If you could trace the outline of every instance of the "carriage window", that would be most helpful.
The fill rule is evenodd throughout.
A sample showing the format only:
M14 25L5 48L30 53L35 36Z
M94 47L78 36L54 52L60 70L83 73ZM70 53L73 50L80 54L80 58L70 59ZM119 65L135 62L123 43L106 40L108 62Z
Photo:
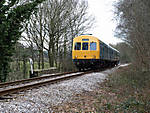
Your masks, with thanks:
M90 50L96 50L96 42L91 42L90 45Z
M82 50L88 50L88 43L82 43Z
M81 50L81 44L82 43L79 42L75 43L75 50Z

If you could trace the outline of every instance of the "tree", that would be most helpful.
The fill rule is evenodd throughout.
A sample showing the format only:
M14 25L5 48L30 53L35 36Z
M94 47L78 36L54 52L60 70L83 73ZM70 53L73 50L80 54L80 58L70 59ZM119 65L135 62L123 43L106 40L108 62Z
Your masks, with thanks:
M131 61L133 57L132 56L132 51L133 53L131 46L130 46L126 43L124 42L120 42L122 43L118 43L115 45L109 45L117 49L120 53L120 62L123 63L127 63L131 62Z
M133 50L133 52L134 62L139 69L144 70L150 70L150 37L150 31L149 33L150 27L149 25L150 21L150 1L144 0L122 0L118 2L117 2L116 6L115 4L116 10L117 19L119 19L119 23L117 29L117 33L118 37L122 38L125 42L129 44Z
M43 9L42 4L38 6L38 11L37 9L36 13L32 14L28 24L25 28L25 34L28 36L23 36L23 40L24 38L27 43L28 41L28 44L30 47L33 46L33 42L36 47L39 53L38 62L38 67L40 70L41 66L41 62L42 64L42 69L44 69L44 44L46 33L44 29L45 22L43 18L45 16L43 15L44 13Z
M1 82L5 82L8 75L9 69L9 62L11 61L11 57L13 54L14 47L16 43L20 37L22 31L23 25L22 27L22 22L24 22L29 19L30 15L32 14L33 10L35 10L37 5L44 1L45 0L35 0L29 1L31 0L26 1L22 0L1 0L0 3L0 53L0 80Z
M90 28L92 28L93 22L94 24L94 19L91 15L89 16L87 12L88 6L87 2L83 1L85 0L80 1L76 0L48 0L44 2L43 2L39 8L38 9L37 13L32 15L31 17L29 26L28 26L26 31L30 31L29 32L32 42L36 43L37 48L41 47L42 50L46 50L48 54L49 58L49 63L50 67L57 66L57 62L59 58L59 56L63 56L65 60L67 53L68 49L71 53L72 42L73 38L78 35L84 32ZM42 24L40 24L40 21L42 21ZM29 39L29 36L25 38ZM64 55L60 55L60 53L62 54Z

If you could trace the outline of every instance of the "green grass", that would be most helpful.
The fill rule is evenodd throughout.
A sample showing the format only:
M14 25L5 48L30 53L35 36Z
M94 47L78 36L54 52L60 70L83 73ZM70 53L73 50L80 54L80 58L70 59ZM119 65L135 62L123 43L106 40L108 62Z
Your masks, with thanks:
M11 70L8 77L7 76L7 81L13 81L22 79L29 78L30 65L29 62L26 62L26 70L24 73L24 66L23 61L19 61L19 62L18 64L15 60L14 62L11 62ZM72 60L63 60L65 61L61 62L61 64L59 68L58 67L58 71L62 71L63 72L69 71L76 70L75 66L73 65ZM44 69L49 69L50 67L48 62L44 62ZM35 62L34 65L34 70L38 69L38 62ZM41 67L42 69L42 66Z
M19 61L19 65L20 64L19 66L16 62L11 62L11 68L8 78L7 76L7 81L13 81L22 79L29 78L30 64L28 61L26 64L26 70L24 74L24 66L23 61ZM44 69L48 69L49 68L49 64L50 63L46 62L44 64ZM39 63L35 62L34 67L34 69L38 69L38 64Z

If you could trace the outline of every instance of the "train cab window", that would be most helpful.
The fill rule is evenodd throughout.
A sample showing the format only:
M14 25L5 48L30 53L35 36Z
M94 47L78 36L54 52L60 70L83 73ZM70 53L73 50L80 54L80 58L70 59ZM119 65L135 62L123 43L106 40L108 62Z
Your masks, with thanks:
M75 45L75 50L81 50L81 43L80 42L76 42Z
M88 50L88 42L84 42L83 44L82 42L82 50Z
M91 42L90 45L90 50L96 50L96 42Z

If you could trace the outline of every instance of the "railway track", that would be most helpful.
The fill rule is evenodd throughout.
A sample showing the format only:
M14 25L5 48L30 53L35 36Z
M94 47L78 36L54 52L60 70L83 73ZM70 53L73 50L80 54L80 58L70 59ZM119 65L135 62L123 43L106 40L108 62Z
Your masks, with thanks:
M0 91L3 87L4 88L17 85L25 83L29 83L35 81L42 80L50 78L58 77L69 74L75 73L79 72L77 71L75 72L70 72L60 73L52 75L53 74L50 75L37 77L26 79L15 81L3 83L0 83Z
M70 72L57 74L48 76L44 76L28 79L26 79L18 81L11 82L5 83L1 83L0 86L0 98L4 98L6 97L2 97L5 96L10 95L14 93L16 93L30 89L37 87L43 86L44 85L51 84L65 80L70 79L81 76L87 74L94 72L92 71L88 71L86 72Z

